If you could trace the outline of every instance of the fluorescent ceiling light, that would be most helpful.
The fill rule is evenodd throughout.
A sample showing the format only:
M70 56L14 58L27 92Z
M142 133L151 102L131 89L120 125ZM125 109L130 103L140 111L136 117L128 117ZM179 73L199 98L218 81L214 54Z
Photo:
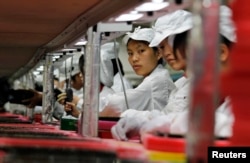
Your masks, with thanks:
M60 56L58 55L56 55L51 58L56 59L60 58Z
M41 73L38 71L34 71L33 74L35 75L39 75Z
M41 66L37 68L36 71L43 71L45 69L43 68L45 67Z
M116 18L115 21L133 21L138 19L142 17L144 15L141 13L139 14L123 14Z
M76 46L80 46L88 44L87 43L86 39L85 41L80 41L75 44Z
M151 11L155 11L160 10L170 5L169 4L168 2L156 3L151 2L147 2L145 3L144 3L141 5L135 8L136 11L142 12Z
M52 54L55 56L60 56L64 54L62 53L57 52Z
M76 49L73 49L66 48L62 49L62 51L76 51Z
M152 0L153 3L160 3L164 2L164 0Z

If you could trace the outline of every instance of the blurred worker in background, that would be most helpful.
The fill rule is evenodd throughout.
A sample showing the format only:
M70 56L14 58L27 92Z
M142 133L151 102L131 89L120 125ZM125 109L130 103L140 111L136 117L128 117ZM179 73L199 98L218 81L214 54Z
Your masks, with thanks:
M104 102L103 104L103 99L110 94L114 94L116 92L115 91L119 92L123 91L122 82L120 76L117 80L117 75L119 75L117 61L116 63L115 57L118 52L119 47L119 43L115 42L109 42L111 43L106 43L101 46L100 55L100 85L99 104L99 108L103 108ZM71 111L73 116L78 117L83 104L83 100L80 107L79 105L75 106L74 104L68 102L66 106L65 107L65 111ZM83 75L84 73L84 56L81 56L79 62L79 67ZM125 90L128 89L132 87L129 81L123 76L122 79L123 77L124 86ZM118 57L118 61L120 68L121 66L121 71L123 71L121 62L119 58ZM112 87L115 89L117 89L113 91ZM116 76L116 81L115 79Z
M83 95L84 79L84 74L81 73L80 69L78 64L81 56L81 54L77 54L73 56L73 57L66 60L66 70L65 75L69 77L68 82L71 82L67 84L66 85L64 89L61 94L58 95L56 100L61 104L64 105L65 103L65 99L67 99L66 89L71 89L73 93L72 101L69 102L73 102L76 106L78 106L80 109L83 102L84 94ZM64 68L65 70L65 67Z
M176 81L176 89L172 91L169 100L168 105L164 108L162 112L140 112L132 110L132 111L129 110L125 117L120 120L112 129L112 134L115 139L122 140L127 140L130 136L141 133L142 138L145 133L158 134L169 134L185 135L187 131L189 103L190 96L189 95L190 87L189 89L190 81L187 72L185 76ZM179 10L157 19L154 28L156 32L155 36L150 45L151 46L159 45L158 46L165 59L172 68L176 70L182 70L186 71L187 65L186 55L187 47L187 40L189 32L192 28L192 14L183 10ZM221 52L220 57L221 72L223 72L227 66L230 49L233 42L235 42L235 30L231 18L231 12L228 7L222 6L221 9L220 29L221 41L220 48ZM219 137L230 137L232 131L233 117L228 99L220 97L225 100L216 111L215 124L215 135Z
M109 73L112 73L114 77L113 78L113 84L111 88L115 91L113 92L123 92L124 90L122 84L121 78L119 72L119 68L122 78L125 90L134 88L132 86L132 85L128 79L124 76L125 74L123 68L123 66L118 56L119 48L120 48L120 44L117 42L108 42L110 43L106 43L101 46L101 53L103 53L102 57L103 56L105 56L107 57L111 60L113 67L106 70L105 69L101 69L101 71L109 71ZM116 55L117 57L117 62L116 61ZM102 72L101 74L103 74ZM117 63L118 62L118 65Z
M66 88L73 88L73 100L72 102L77 105L77 103L84 98L80 96L83 95L82 85L83 87L83 81L81 73L78 67L78 62L79 58L77 58L77 66L75 66L74 62L70 63L71 61L71 57L70 60L68 60L66 65L62 65L59 69L59 83L63 83L62 84L54 85L54 90L55 98L53 117L57 119L59 119L63 116L64 110L64 106L60 104L64 104L63 100L67 97L64 92ZM37 106L41 106L42 104L43 93L42 90L34 90L30 89L29 92L30 90L33 94L32 98L24 99L22 101L23 105L24 104L29 108L33 108ZM71 83L66 83L70 81L73 80L72 81ZM67 86L67 84L71 84L71 86ZM73 79L69 80L69 78ZM57 96L59 96L59 100L58 98Z

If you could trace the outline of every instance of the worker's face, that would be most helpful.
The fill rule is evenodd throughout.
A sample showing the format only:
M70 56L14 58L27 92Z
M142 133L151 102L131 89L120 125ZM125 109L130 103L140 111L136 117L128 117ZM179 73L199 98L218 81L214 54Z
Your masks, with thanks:
M76 74L74 82L72 79L71 81L72 87L76 89L77 90L81 89L83 87L84 83L84 79L82 73L77 73L79 74Z
M59 85L59 81L58 80L54 80L54 88L59 88L60 86Z
M149 75L155 68L158 64L158 60L162 57L161 56L158 52L156 52L144 42L134 40L130 40L127 45L128 59L129 62L133 68L136 74L145 77Z
M64 80L65 81L60 81L59 83L59 87L57 88L64 89L64 86L66 81Z
M162 55L165 60L171 67L173 69L177 71L182 70L186 70L186 59L182 57L182 56L179 50L176 51L176 57L173 52L173 48L170 44L168 40L168 39L169 38L165 39L160 43L158 47L159 51Z

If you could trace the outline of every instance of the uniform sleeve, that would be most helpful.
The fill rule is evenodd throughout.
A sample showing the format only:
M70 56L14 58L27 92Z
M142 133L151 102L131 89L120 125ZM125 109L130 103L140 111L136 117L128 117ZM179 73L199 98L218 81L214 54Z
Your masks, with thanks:
M129 109L125 111L121 114L120 118L121 117L133 117L140 118L142 117L148 119L146 120L150 120L161 115L164 115L164 113L157 110L147 111L140 111L133 109Z
M190 101L190 88L189 81L186 81L188 82L183 84L178 83L175 85L177 85L176 89L172 90L172 92L170 94L168 103L164 109L165 114L174 113L179 113L188 110Z
M215 135L218 137L231 137L232 135L233 126L234 120L234 115L233 115L231 103L229 98L226 98L224 102L225 103L222 103L216 111L215 114Z
M138 110L146 110L150 104L151 100L151 90L150 85L144 84L145 85L141 85L141 86L134 89L130 89L126 90L126 94L128 102L128 107L131 108ZM125 100L125 97L123 92L119 92L112 95L108 95L108 97L104 99L108 101L103 103L107 104L103 107L106 107L114 109L118 112L120 112L120 113L126 110L127 108Z
M126 93L128 101L128 108L130 108L141 111L144 111L149 110L147 111L156 110L162 110L167 104L168 98L171 90L175 87L168 74L168 71L163 69L157 68L153 73L146 77L140 85L134 89L130 89L126 90ZM121 113L127 109L127 108L123 91L112 95L105 99L108 101L103 103L106 103L105 108L111 108L115 110L115 112Z

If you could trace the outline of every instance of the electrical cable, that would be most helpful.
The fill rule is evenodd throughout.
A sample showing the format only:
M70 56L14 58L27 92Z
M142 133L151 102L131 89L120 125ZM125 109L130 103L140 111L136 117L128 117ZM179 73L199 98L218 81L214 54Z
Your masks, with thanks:
M119 74L121 81L124 95L125 99L125 103L128 111L129 107L126 93L125 85L124 87L123 74L122 76L120 65L118 59L118 51L116 49L116 39L114 39L114 44L115 58L118 69Z

